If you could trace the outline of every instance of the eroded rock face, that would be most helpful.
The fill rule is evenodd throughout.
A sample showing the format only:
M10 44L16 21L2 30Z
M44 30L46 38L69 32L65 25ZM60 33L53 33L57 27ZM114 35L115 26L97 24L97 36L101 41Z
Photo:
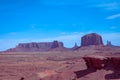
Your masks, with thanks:
M114 57L110 58L111 61L110 62L114 63L112 65L114 69L120 69L120 57Z
M97 69L109 69L107 68L112 69L120 69L120 57L103 57L102 59L97 57L96 58L94 57L83 57L83 58L86 63L86 65L88 69L92 68Z
M7 50L7 52L29 52L42 51L47 51L57 48L64 48L63 43L62 42L54 41L52 42L42 42L38 43L34 42L30 43L21 43L19 44L14 48Z
M99 35L95 33L90 33L92 34L88 34L82 37L81 40L81 46L85 46L94 45L103 45L102 37Z
M54 48L63 47L63 43L62 42L54 41L52 44L51 48Z
M82 58L85 60L87 68L102 69L104 66L104 58L103 60L98 58L86 57Z

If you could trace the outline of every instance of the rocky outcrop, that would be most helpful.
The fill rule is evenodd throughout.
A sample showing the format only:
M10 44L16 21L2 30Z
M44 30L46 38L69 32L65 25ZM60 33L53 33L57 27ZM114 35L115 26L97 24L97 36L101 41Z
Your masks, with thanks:
M106 47L107 46L111 46L112 45L110 41L107 41Z
M54 41L53 42L51 48L54 48L63 47L63 43L62 42Z
M114 69L120 69L120 57L111 57L109 63L110 65L112 61L112 65Z
M30 43L21 43L19 44L14 48L7 50L7 52L30 52L43 51L48 51L52 50L56 48L61 48L59 49L63 48L64 49L63 43L62 42L54 41L52 42L42 42L38 43L34 42Z
M116 46L111 43L111 41L107 41L107 42L106 46L110 48L120 48L120 46Z
M71 50L77 50L79 47L76 42L74 46Z
M87 68L90 69L92 68L97 70L98 69L113 69L117 70L120 69L120 56L116 57L112 56L105 56L107 57L101 56L94 56L90 57L86 56L88 57L83 57L83 58L86 63Z
M92 68L97 69L102 69L104 66L104 58L102 59L103 58L99 59L101 58L89 57L83 57L84 61L85 60L87 68L90 69Z
M102 37L99 35L95 33L90 33L92 34L88 34L82 37L81 40L81 46L85 46L94 45L103 45Z
M106 46L110 47L114 46L111 44L111 41L107 41L107 42Z

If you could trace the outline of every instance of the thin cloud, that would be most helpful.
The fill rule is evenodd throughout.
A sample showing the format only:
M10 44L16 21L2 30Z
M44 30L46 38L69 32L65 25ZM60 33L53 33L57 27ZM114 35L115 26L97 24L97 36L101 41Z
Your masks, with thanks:
M112 15L107 17L106 19L110 19L108 20L112 19L115 19L120 17L120 13L118 14Z
M117 27L115 26L111 26L110 29L117 29Z
M14 32L10 32L9 35L16 35L18 33Z
M106 10L115 10L120 8L120 3L115 2L111 2L113 3L110 3L98 4L96 7L102 8Z

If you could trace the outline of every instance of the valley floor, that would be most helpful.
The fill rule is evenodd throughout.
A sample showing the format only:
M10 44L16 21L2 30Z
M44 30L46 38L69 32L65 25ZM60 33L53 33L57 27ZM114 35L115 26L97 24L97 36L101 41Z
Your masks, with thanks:
M62 52L64 53L60 52L56 53L52 52L41 53L37 52L31 53L23 53L21 52L17 53L4 53L0 54L0 80L60 80L60 79L65 80L115 80L107 78L108 75L112 73L112 71L101 70L97 70L95 73L93 70L93 72L86 69L86 66L84 61L81 57L82 55L78 53L74 52L72 53L71 51L70 53ZM54 79L48 76L55 75L59 76L59 72L60 74L59 78L57 79L57 78L53 76ZM76 74L73 72L79 73L78 78L76 78ZM120 79L115 79L116 80L120 80ZM60 78L61 75L62 78ZM47 78L44 78L45 77ZM43 78L45 79L42 79Z

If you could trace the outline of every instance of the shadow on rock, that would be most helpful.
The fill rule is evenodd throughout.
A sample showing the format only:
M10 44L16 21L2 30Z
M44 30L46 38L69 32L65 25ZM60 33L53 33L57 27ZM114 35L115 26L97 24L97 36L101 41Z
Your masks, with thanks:
M24 80L24 77L21 77L20 80Z
M120 70L113 70L113 73L109 74L107 74L105 75L105 79L109 79L107 80L112 79L120 79Z
M73 72L75 73L77 78L80 78L86 75L91 73L96 72L96 69L87 69L83 70Z

